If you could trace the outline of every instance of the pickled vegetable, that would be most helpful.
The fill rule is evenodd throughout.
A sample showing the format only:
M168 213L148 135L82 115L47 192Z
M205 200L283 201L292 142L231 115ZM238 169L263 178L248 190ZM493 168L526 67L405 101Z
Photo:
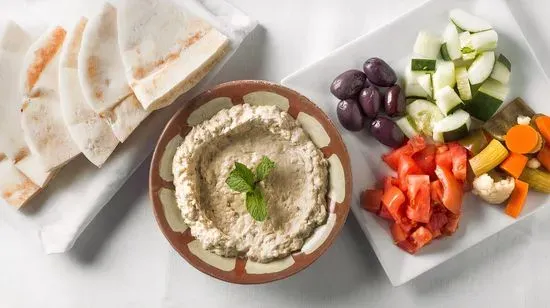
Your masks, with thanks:
M462 146L466 148L469 152L475 155L482 151L489 143L489 139L483 130L479 129L472 132L466 137L458 141Z
M481 152L469 160L470 165L476 177L488 172L495 168L499 165L507 158L509 153L507 149L503 146L501 142L495 139L493 139Z
M335 78L330 87L331 93L336 97L342 100L348 99L349 98L356 97L364 86L366 78L366 74L358 70L353 69L344 72Z
M521 154L532 153L538 152L542 147L543 144L541 135L532 127L528 125L519 125L519 124L512 127L507 133L505 137L505 142L508 149L513 152Z
M540 192L546 193L550 193L550 173L542 170L538 169L525 168L519 179L527 183L533 189Z
M535 113L521 98L517 98L505 106L502 110L495 114L490 120L485 123L483 127L490 135L499 140L504 141L504 138L510 129L517 124L517 117L520 115L524 116L533 117Z
M517 218L520 214L524 206L527 197L529 185L521 180L515 179L515 187L511 195L505 210L505 213L512 217Z

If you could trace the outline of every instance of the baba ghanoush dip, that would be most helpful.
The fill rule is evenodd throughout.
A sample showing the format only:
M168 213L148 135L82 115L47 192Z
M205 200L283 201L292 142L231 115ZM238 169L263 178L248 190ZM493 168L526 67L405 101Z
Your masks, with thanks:
M325 223L327 218L328 161L293 117L274 106L253 106L245 104L222 110L211 118L194 127L177 150L173 163L173 171L177 202L184 220L189 225L192 235L201 242L205 249L225 257L247 257L252 260L265 263L286 256L300 249L316 227ZM254 170L264 157L268 157L276 166L265 179L257 184L262 191L268 214L265 220L257 221L247 212L246 194L231 189L226 182L237 161Z

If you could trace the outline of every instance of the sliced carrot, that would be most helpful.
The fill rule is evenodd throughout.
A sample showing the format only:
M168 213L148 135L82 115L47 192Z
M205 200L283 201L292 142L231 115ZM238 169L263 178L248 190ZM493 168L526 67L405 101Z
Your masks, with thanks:
M529 185L527 183L517 179L515 179L515 187L512 193L505 210L505 213L510 216L516 218L519 216L522 210L525 203L528 192Z
M532 153L538 151L542 145L542 139L539 133L532 127L528 125L515 125L508 131L505 137L506 146L511 152L520 153L518 154Z
M500 165L500 168L515 178L517 178L520 176L528 161L528 158L524 155L512 152Z
M538 152L537 157L537 158L544 167L548 170L550 170L550 148L549 146L545 146Z
M550 117L546 116L538 116L536 117L535 118L535 123L539 131L544 138L547 142L550 142Z

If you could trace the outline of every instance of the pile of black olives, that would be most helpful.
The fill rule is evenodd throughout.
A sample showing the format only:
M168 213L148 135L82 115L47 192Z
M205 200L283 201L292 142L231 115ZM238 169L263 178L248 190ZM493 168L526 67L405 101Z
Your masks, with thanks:
M384 61L379 58L370 58L363 64L363 71L353 69L344 72L335 78L330 87L331 93L340 100L337 107L337 116L343 127L351 131L359 131L364 128L366 120L370 118L370 131L373 136L382 143L391 147L400 147L404 142L405 138L399 127L388 117L402 116L405 110L405 97L404 92L400 86L396 84L397 76L393 69ZM381 114L385 111L386 116ZM384 92L380 90L386 88Z

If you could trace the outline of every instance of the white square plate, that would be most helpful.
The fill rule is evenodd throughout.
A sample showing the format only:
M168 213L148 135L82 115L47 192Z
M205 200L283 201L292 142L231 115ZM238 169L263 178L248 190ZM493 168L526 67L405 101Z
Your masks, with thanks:
M281 83L302 93L318 104L336 124L342 134L348 148L352 162L354 199L352 205L352 210L366 235L390 280L394 286L400 285L433 268L494 234L532 214L548 202L548 196L530 191L526 205L520 218L516 220L505 215L503 206L490 206L480 201L470 193L466 195L463 206L463 215L459 229L453 236L435 241L413 257L393 244L387 223L369 213L362 210L359 203L360 191L374 186L378 180L390 172L379 157L389 150L367 134L366 130L355 133L347 131L339 124L336 114L337 99L332 96L329 90L332 80L343 71L354 68L361 69L364 61L370 57L379 57L385 60L398 72L402 71L403 64L411 55L414 42L419 31L424 30L441 33L448 22L448 11L454 8L462 8L489 21L499 34L499 45L497 51L506 55L512 63L511 89L507 101L520 96L538 113L550 113L550 105L546 100L550 96L548 79L530 47L505 0L432 0L409 12L390 23L339 48L323 59L286 77Z

